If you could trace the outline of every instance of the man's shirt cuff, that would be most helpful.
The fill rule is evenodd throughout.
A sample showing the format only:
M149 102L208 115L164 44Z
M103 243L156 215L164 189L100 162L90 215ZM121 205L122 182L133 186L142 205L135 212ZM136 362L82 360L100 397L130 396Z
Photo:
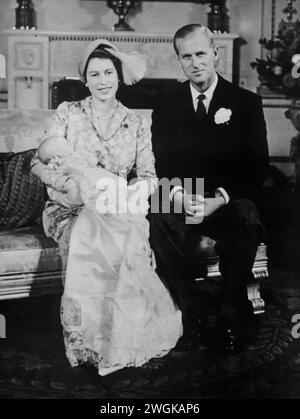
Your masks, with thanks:
M224 198L226 204L228 204L230 200L230 198L228 194L224 188L220 187L216 189L215 194L216 197L220 197L220 196Z
M183 188L179 186L175 186L171 191L169 195L169 200L172 201L173 201L175 194L179 191L180 191L185 195L186 193L184 189L185 188Z

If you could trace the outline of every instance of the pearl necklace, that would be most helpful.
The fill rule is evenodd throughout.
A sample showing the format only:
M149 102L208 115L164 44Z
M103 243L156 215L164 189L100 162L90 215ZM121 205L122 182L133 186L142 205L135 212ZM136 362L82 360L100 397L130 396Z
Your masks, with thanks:
M118 102L114 109L111 115L108 117L102 118L104 117L100 117L100 112L99 112L94 109L93 110L95 115L98 121L99 120L109 120L113 118L119 106L119 104Z
M110 140L114 134L107 138L105 138L102 127L101 126L101 121L108 121L112 119L114 117L119 106L119 102L118 102L114 109L114 110L110 117L106 118L101 118L98 113L98 116L96 112L93 108L94 115L96 116L98 128L98 131L100 134L101 139L106 142Z

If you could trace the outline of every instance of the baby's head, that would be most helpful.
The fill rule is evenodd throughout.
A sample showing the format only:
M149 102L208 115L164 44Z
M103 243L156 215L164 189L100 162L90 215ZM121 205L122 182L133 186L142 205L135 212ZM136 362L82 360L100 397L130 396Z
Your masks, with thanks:
M38 152L39 159L46 164L53 158L57 156L65 156L73 152L73 148L69 142L62 136L56 135L48 137L40 144Z

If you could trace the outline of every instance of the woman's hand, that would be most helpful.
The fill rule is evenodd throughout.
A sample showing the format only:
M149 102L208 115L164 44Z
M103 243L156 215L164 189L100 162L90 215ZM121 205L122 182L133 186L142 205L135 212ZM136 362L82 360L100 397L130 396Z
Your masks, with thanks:
M32 169L32 171L35 175L39 177L42 182L47 186L49 186L56 190L63 193L63 189L65 184L69 178L69 176L63 174L54 169L50 168L46 165L40 162L38 162Z
M151 186L147 180L141 180L130 186L128 186L127 190L128 204L128 208L129 212L134 213L147 213L149 208L148 198L151 193Z
M80 187L77 182L73 179L69 177L65 182L63 186L62 187L62 192L65 193L67 198L70 202L70 203L74 205L78 205L83 204L82 195L81 197Z
M58 188L49 187L48 194L50 199L55 201L64 206L68 207L76 205L82 205L83 201L81 196L80 189L79 185L76 183L74 179L65 176L61 176L56 183Z

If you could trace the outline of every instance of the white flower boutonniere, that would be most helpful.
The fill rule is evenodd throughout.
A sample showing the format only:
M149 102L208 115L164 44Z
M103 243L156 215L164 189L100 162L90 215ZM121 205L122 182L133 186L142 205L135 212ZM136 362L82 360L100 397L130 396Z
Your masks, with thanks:
M224 124L229 122L231 117L232 113L231 109L221 108L216 112L215 117L215 123L219 125L220 124Z

